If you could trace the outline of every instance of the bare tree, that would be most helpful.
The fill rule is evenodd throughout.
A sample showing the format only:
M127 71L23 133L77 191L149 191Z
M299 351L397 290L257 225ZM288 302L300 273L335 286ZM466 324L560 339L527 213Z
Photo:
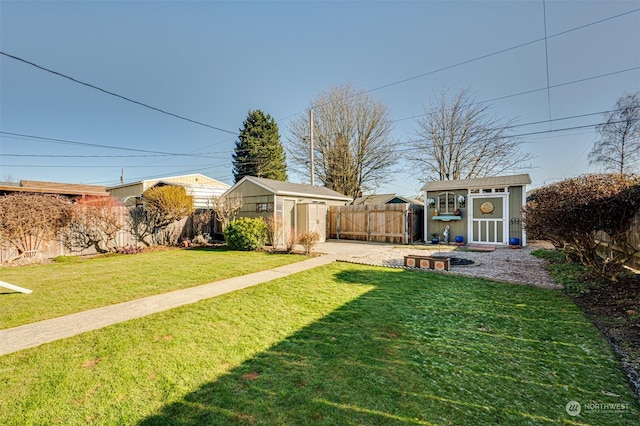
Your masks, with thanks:
M394 163L395 143L391 135L392 123L389 117L389 108L380 101L363 91L357 91L347 84L319 94L311 103L314 114L314 143L315 175L324 186L351 197L357 197L359 192L374 189L387 179ZM289 157L295 169L301 174L310 176L310 164L308 138L309 132L309 117L305 114L293 120L290 130L289 147Z
M230 195L214 197L211 200L216 217L222 226L222 232L226 228L230 220L236 217L243 205L243 199L241 194L233 194L235 195Z
M432 100L431 105L424 107L425 116L417 120L418 129L417 134L418 138L410 142L411 148L408 158L418 174L419 181L466 179L491 176L531 168L526 162L532 159L532 155L520 152L518 140L510 136L510 130L514 120L503 121L489 114L489 106L477 103L467 87L451 98L448 97L448 89L442 90L438 99Z
M605 115L605 122L597 127L599 138L594 144L589 156L590 164L599 164L606 171L622 174L636 172L640 167L640 91L632 94L626 94L617 100L615 110Z

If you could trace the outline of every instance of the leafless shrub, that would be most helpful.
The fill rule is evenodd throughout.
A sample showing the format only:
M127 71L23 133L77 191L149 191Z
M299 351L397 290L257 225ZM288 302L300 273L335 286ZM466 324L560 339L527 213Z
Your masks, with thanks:
M301 234L298 238L299 242L304 248L306 256L310 254L313 248L319 242L320 238L319 232L314 231L306 232Z
M222 224L222 232L226 227L231 219L235 219L243 204L243 199L242 194L234 194L225 196L213 197L211 200L217 220Z
M271 216L266 219L264 219L267 229L269 241L274 249L278 247L279 238L282 234L284 229L284 224L281 216Z
M70 222L70 202L66 199L57 195L17 193L0 197L0 242L14 248L18 254L8 261L27 256L31 256L39 250L44 240L57 236L60 232Z
M291 253L299 242L298 240L298 236L296 232L295 228L291 227L288 237L285 242L286 246L287 252Z
M117 247L116 235L123 228L125 221L121 214L122 205L117 199L110 197L85 197L70 208L71 218L69 225L62 231L62 242L69 251L81 251L92 246L99 253L115 252Z
M195 235L200 235L211 232L210 227L211 221L213 217L213 210L201 210L193 214L193 230Z

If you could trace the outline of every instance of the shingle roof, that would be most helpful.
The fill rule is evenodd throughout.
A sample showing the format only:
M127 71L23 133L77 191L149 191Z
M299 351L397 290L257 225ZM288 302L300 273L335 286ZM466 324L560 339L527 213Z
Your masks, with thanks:
M313 196L318 198L339 199L337 200L351 201L351 198L325 187L315 186L304 184L280 181L269 179L250 176L245 176L242 180L232 187L229 191L233 190L237 186L244 181L250 181L257 185L262 187L278 195L307 196Z
M423 205L423 203L419 200L409 197L400 196L396 194L373 194L359 197L354 200L353 204L357 205L366 204L384 204L395 198L398 198L404 201L404 202L416 205Z
M531 184L531 177L527 174L520 174L516 175L502 176L457 180L435 181L429 182L422 187L422 191L440 191L462 189L475 189L501 187L516 186Z

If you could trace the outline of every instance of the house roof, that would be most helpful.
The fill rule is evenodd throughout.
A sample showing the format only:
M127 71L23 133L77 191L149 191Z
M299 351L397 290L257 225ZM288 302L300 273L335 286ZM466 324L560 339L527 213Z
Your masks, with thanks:
M216 187L224 189L229 188L229 185L199 173L197 174L192 174L151 179L141 180L110 187L107 189L109 190L144 184L148 184L148 186L153 186L161 182L165 184L185 186L193 186L198 185ZM182 182L181 180L187 179L194 178L194 182Z
M40 181L22 180L18 183L0 182L0 192L4 193L11 192L45 193L50 194L56 194L70 196L108 196L105 186L78 184L50 182Z
M248 181L253 183L277 195L299 196L338 200L343 201L351 201L351 198L325 187L315 186L304 184L280 181L269 179L250 176L245 176L228 190L227 193L231 192L243 182Z
M527 174L519 174L517 175L502 176L479 178L471 179L455 180L435 181L429 182L422 187L422 191L441 191L461 189L477 189L498 187L519 186L531 184L531 177Z
M369 204L385 204L390 201L396 198L400 199L406 203L417 205L423 205L423 202L419 200L413 198L401 196L396 194L372 194L356 198L353 203L354 205Z

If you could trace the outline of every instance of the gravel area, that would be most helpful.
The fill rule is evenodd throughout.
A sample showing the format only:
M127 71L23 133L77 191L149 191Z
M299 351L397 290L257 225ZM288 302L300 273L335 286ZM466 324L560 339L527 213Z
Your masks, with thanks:
M559 289L563 288L552 280L545 268L546 262L531 255L531 251L541 247L533 245L517 249L505 247L497 248L493 251L467 251L467 249L443 245L434 246L426 245L418 245L414 246L398 246L392 247L372 253L339 258L338 261L370 265L403 268L405 255L420 255L453 257L472 260L475 264L463 266L452 266L448 272L438 272L467 276L477 277L512 283L528 285L550 289Z

